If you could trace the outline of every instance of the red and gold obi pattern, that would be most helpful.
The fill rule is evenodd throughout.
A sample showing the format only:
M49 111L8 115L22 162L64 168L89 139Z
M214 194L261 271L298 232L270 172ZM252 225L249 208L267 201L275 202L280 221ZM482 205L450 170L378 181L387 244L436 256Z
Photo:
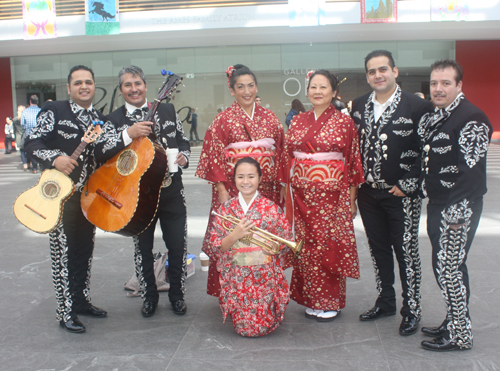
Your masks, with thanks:
M271 256L263 254L261 248L254 245L247 245L239 240L230 250L220 253L222 239L230 233L224 227L224 221L220 218L216 217L210 229L210 249L207 253L211 259L211 266L216 266L220 274L220 293L219 300L224 322L229 314L233 322L233 325L237 333L243 336L253 337L265 335L277 328L284 319L284 315L289 299L289 286L283 270L292 266L293 254L287 247L282 246L280 254ZM291 228L282 210L273 202L259 195L252 204L246 215L258 227L290 241L292 233ZM236 196L221 206L218 211L222 216L235 214L240 219L246 216Z
M295 117L294 122L286 136L280 172L280 180L288 184L292 202L295 238L305 241L301 254L294 263L291 285L291 298L301 304L310 308L328 311L345 308L346 277L359 278L359 264L351 212L350 187L355 187L364 181L360 157L357 131L351 118L341 113L330 106L316 121L312 110Z
M233 143L229 144L226 148L226 161L231 174L233 173L236 164L242 157L251 157L259 162L264 178L268 179L273 177L276 178L275 156L276 157L274 144L275 140L271 138L264 138L256 141Z
M211 211L217 211L220 206L217 190L215 184L222 181L231 197L237 196L238 192L235 186L233 177L234 165L239 156L245 151L259 155L256 159L263 167L263 177L258 190L261 195L273 201L279 205L280 183L276 180L283 147L284 135L283 126L273 112L255 104L253 119L248 116L238 103L234 102L231 106L219 114L206 132L198 166L195 175L212 183L212 198ZM207 286L207 293L219 297L219 274L210 264ZM202 250L206 252L209 247L209 227L207 229L203 243ZM274 153L273 161L275 166L266 166L271 161L270 150ZM213 223L214 218L210 213L208 227Z
M295 151L293 154L295 159L292 163L291 179L304 180L314 182L329 182L336 183L340 191L341 186L339 182L342 182L344 170L344 159L341 153L321 153L307 154Z

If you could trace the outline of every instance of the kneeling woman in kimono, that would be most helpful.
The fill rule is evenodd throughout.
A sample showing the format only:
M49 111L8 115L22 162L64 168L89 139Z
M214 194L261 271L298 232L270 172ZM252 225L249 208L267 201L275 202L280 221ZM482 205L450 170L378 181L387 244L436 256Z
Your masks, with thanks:
M251 228L257 227L289 241L292 235L290 226L282 210L273 202L259 194L258 189L262 174L259 163L250 157L246 157L239 160L235 166L234 177L239 195L222 204L217 213L223 216L232 216L241 220L236 225L216 216L212 225L209 254L212 261L216 261L220 277L221 290L219 300L224 322L229 314L232 319L236 332L242 336L255 337L265 335L277 328L283 320L286 307L289 301L289 286L283 271L292 265L293 254L288 247L267 240L252 233ZM274 252L270 252L251 241L247 241L244 237L257 239L270 246Z

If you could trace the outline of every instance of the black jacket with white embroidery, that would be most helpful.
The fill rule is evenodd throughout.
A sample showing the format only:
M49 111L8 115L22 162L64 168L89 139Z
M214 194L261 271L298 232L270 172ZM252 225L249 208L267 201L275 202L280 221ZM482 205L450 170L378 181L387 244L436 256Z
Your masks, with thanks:
M462 224L470 215L470 205L476 199L482 196L487 192L486 181L486 157L493 130L490 122L484 113L466 99L464 95L460 93L450 106L424 116L419 124L418 133L422 141L422 148L420 172L420 181L422 195L429 198L429 202L444 205L445 211L444 216L449 224Z
M179 152L185 156L187 163L183 168L185 169L189 166L190 150L189 140L185 135L181 122L178 117L172 104L168 103L163 103L159 105L154 117L154 123L153 130L157 137L159 142L164 149L171 148L178 148ZM142 117L136 117L128 112L124 104L106 117L114 124L116 131L120 134L135 123L142 121ZM175 175L178 176L183 172L179 171Z
M87 128L94 120L102 121L102 133L96 142L88 144L77 160L78 165L69 176L75 184L76 189L80 191L88 178L96 168L98 162L104 162L116 154L123 146L113 140L105 154L102 149L107 139L114 138L114 129L110 122L104 122L104 116L93 108L87 111L70 100L68 101L56 101L46 102L37 117L37 124L32 130L25 143L25 151L35 157L36 161L42 163L45 168L54 168L53 163L58 156L71 156L80 144Z
M375 91L354 99L351 115L358 128L360 139L360 149L365 180L370 173L375 182L384 182L390 185L396 185L407 195L414 195L418 189L418 180L419 174L410 171L419 157L420 151L420 144L417 132L418 123L424 114L433 111L433 107L431 103L413 94L405 93L397 86L394 100L385 110L376 123L374 119L374 111L372 99Z

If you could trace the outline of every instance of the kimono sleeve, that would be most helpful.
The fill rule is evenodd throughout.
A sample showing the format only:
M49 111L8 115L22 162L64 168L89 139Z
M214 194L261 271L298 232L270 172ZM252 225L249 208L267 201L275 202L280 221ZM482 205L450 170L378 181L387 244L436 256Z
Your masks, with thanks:
M356 187L360 184L364 182L363 170L362 165L360 152L359 141L358 133L353 120L348 116L346 116L350 122L347 130L349 130L348 136L351 140L347 145L348 156L345 156L348 163L348 173L349 185L352 187Z
M207 247L204 251L209 257L211 261L215 262L217 271L220 272L226 264L229 257L229 250L224 253L221 252L221 248L222 240L230 233L224 228L223 223L224 222L220 217L215 217L211 226L210 227L210 241ZM217 212L221 215L228 215L231 200L226 203L220 206Z
M227 182L225 168L225 147L226 147L223 121L220 114L216 118L212 124L208 129L205 136L199 162L195 176L213 183L222 182Z
M285 135L284 138L283 150L282 150L279 162L278 176L278 181L288 184L290 181L290 168L292 160L292 152L289 146L291 133L293 129L289 129Z
M281 232L279 237L280 237L289 241L293 241L293 236L292 229L285 214L281 208L276 205L278 218L277 219L277 229ZM280 256L280 261L282 269L286 269L292 267L294 259L294 254L290 248L285 247L280 250L279 258Z
M487 123L487 119L483 121L481 117L474 117L474 119L467 122L460 131L458 139L458 175L451 189L445 209L444 216L448 223L454 225L464 223L471 215L469 204L474 201L472 198L477 192L478 187L486 183L486 156L492 132L491 127Z

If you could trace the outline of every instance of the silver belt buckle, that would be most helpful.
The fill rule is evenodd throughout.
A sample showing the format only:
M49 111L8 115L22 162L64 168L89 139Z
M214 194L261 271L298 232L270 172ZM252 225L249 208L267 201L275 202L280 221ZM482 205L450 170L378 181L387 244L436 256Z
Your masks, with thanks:
M167 170L167 173L162 183L161 188L165 188L171 185L172 181L172 178L169 172Z

